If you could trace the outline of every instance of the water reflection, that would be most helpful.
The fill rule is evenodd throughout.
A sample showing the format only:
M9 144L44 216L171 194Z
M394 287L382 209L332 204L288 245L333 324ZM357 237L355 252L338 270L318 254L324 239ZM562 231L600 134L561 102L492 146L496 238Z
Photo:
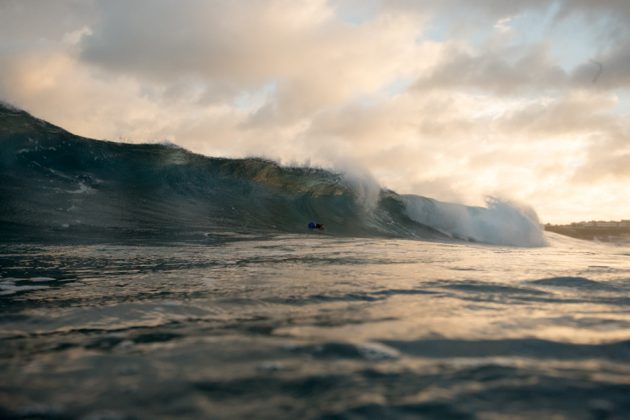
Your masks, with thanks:
M281 236L272 238L153 246L107 245L60 246L0 245L0 365L3 381L0 391L0 415L5 417L36 416L76 417L108 414L143 417L155 415L287 417L351 416L388 417L504 415L517 411L525 416L630 415L630 266L625 249L551 237L552 247L525 249L450 243L446 244L395 240L336 239L323 237Z

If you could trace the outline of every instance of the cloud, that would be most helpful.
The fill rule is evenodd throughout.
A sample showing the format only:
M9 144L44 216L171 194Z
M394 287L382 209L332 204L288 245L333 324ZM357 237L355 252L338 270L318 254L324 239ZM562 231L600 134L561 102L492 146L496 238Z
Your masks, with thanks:
M331 6L323 0L296 2L281 0L241 1L189 1L183 4L165 0L157 0L148 9L142 1L108 1L102 4L102 17L82 42L80 58L86 62L117 73L169 84L194 79L205 91L198 99L210 102L229 99L245 91L255 90L272 81L277 84L277 106L283 115L312 111L321 106L333 105L379 88L383 82L413 72L411 56L416 54L415 36L422 29L418 20L399 15L380 18L361 26L351 25L340 20ZM390 56L388 60L381 59L386 55Z
M586 14L598 17L604 15L613 16L621 20L630 19L630 4L624 0L603 0L595 2L588 0L522 0L514 1L492 0L479 0L472 2L465 0L444 0L437 2L429 0L394 0L382 3L384 7L397 8L408 11L419 11L437 14L448 13L457 17L484 18L494 21L498 18L502 18L526 12L537 11L552 8L556 11L557 19L565 18L571 15Z
M619 89L630 90L630 44L624 43L615 46L610 50L576 68L572 76L574 84L580 84L587 87L590 84L592 88L610 90Z
M559 15L564 16L571 14L580 13L596 16L606 15L615 17L619 23L630 20L630 4L624 0L602 0L595 2L587 0L562 0L558 2L560 4Z
M574 136L582 134L588 134L611 128L620 117L609 112L617 104L616 95L585 91L572 91L561 96L549 97L536 101L530 101L521 106L504 113L502 117L497 123L501 131L527 133L540 137L569 136Z
M627 1L522 1L482 0L474 3L462 0L430 1L285 0L69 1L48 2L25 0L0 3L0 97L70 130L91 137L136 142L168 139L195 152L232 157L261 155L289 163L368 168L382 185L399 191L480 205L485 194L507 195L535 206L545 221L567 221L589 213L598 218L627 218L622 204L628 193L628 126L621 102L629 85L630 56L624 24L630 17ZM586 46L577 45L561 33L558 22L568 22L565 28L584 30ZM564 44L581 53L565 62ZM523 22L536 22L535 37Z
M48 42L63 42L66 34L90 24L93 20L96 9L93 0L58 0L53 2L37 0L3 0L0 4L0 36L3 52L8 49L19 50L30 48L45 47Z
M569 78L559 65L554 62L545 45L536 45L528 48L516 47L510 47L494 50L472 51L468 48L463 48L457 45L453 45L445 51L441 62L426 75L420 78L416 83L416 87L422 89L475 89L492 92L498 94L516 94L534 90L538 92L561 89L568 84Z

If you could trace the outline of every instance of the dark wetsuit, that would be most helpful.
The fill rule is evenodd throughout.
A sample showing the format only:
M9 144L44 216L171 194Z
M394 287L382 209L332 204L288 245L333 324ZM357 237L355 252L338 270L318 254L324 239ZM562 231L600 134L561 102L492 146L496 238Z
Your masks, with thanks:
M316 229L320 230L324 230L325 228L323 224L312 222L311 221L308 225L308 228L311 230Z

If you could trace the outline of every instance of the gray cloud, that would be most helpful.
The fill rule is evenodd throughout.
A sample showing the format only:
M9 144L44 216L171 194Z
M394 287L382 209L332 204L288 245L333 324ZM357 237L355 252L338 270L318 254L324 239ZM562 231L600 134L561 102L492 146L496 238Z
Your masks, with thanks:
M93 0L58 0L54 1L38 0L3 0L0 4L0 35L2 48L14 48L20 50L27 48L34 48L43 44L62 41L67 34L73 31L78 30L92 22L96 10Z
M502 94L517 94L529 90L554 90L566 88L569 78L559 65L555 63L548 53L548 48L544 45L536 45L528 48L518 47L511 47L474 53L454 46L445 51L443 61L428 74L417 81L416 87L423 89L438 89L471 88Z
M605 14L616 18L620 23L630 19L630 3L624 0L600 0L596 2L588 0L559 0L560 8L560 12L559 13L561 17L574 13L583 13L598 16Z
M495 19L533 10L537 11L552 8L556 11L557 19L561 19L573 14L587 14L593 16L609 15L621 20L630 19L630 4L624 0L601 0L596 2L589 0L518 0L514 1L492 0L478 0L473 2L466 0L443 0L439 2L428 0L393 0L381 3L383 8L399 8L404 10L438 14L447 13L458 18L462 17L469 18L484 18Z
M572 81L577 85L587 86L590 84L592 88L612 90L613 89L630 89L630 43L623 43L614 46L612 49L590 61L577 67L572 75ZM630 38L626 41L630 42Z

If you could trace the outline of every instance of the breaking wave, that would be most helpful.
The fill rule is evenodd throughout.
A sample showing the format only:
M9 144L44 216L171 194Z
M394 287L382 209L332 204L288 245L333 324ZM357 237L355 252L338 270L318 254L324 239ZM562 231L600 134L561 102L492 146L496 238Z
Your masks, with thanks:
M0 104L0 216L2 237L25 240L46 238L107 237L115 238L128 236L163 237L185 237L205 232L225 231L242 232L305 232L310 220L325 223L327 234L353 236L381 236L420 239L456 239L486 243L522 246L540 246L546 243L535 212L495 198L488 199L487 208L465 206L413 195L401 195L389 190L369 187L370 183L321 169L285 167L264 159L229 159L205 157L168 144L125 144L81 138L20 111Z
M428 225L450 236L483 243L500 244L519 246L541 246L545 244L545 239L537 215L532 209L521 206L515 203L490 196L486 200L487 208L466 206L459 204L441 202L423 197L408 195L401 197L405 203L407 214L416 222Z

